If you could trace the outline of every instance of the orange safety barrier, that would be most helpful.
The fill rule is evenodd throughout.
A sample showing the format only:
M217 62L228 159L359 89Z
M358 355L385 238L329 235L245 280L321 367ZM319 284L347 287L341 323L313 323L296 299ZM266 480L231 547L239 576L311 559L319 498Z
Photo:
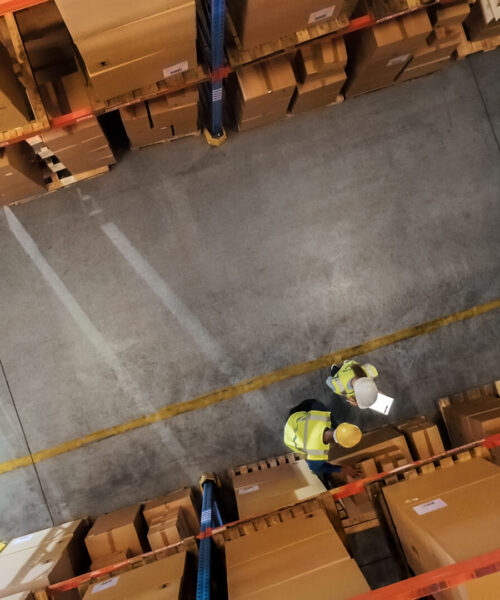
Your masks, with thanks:
M7 13L25 9L36 5L44 3L49 0L0 0L0 15Z
M350 600L416 600L450 589L474 579L500 572L500 548L491 552L449 566L443 567L367 593L356 596Z

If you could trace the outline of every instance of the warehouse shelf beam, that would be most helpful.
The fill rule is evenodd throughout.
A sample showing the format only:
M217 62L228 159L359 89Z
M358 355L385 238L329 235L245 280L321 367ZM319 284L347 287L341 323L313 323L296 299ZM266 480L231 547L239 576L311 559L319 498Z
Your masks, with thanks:
M225 8L225 0L210 0L210 67L212 74L210 85L210 120L209 131L206 133L207 141L214 145L219 145L225 141L226 137L223 125L223 84L226 73L223 72L224 62L225 26L226 15Z

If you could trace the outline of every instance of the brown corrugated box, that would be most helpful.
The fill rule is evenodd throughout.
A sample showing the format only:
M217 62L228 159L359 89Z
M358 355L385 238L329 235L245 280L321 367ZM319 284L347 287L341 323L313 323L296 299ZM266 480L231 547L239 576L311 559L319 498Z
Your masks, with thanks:
M130 552L125 552L121 551L104 556L96 559L92 561L91 568L92 571L100 569L107 566L114 565L126 560L132 556Z
M125 552L129 551L133 556L141 554L148 549L145 539L145 522L142 513L142 504L118 510L98 517L96 521L85 539L85 543L92 560L121 551Z
M138 57L125 63L112 67L104 67L98 72L89 72L91 83L98 99L106 100L152 84L196 66L197 62L196 50L191 40L182 45L177 44L177 48L181 49L182 59L177 63L172 63L172 54L167 50L162 50Z
M469 2L466 0L462 2L448 6L438 6L435 10L430 12L432 22L436 25L441 26L456 26L461 25L470 13L470 7Z
M275 112L248 118L242 120L237 123L238 130L242 132L254 129L262 126L271 124L284 118L286 113L284 112Z
M412 53L422 46L432 29L430 21L425 10L413 13L373 27L362 30L352 38L349 48L351 58L349 62L350 73L345 94L348 97L391 85L411 59Z
M335 444L332 445L329 453L329 461L335 464L355 464L368 459L376 457L396 448L401 456L411 462L412 458L406 441L403 435L392 426L386 426L371 432L364 433L360 443L352 449L343 448Z
M44 192L45 190L42 170L36 161L36 157L31 147L25 142L21 142L16 144L0 149L0 204L5 204Z
M458 446L475 440L469 423L471 418L493 411L500 408L500 399L495 397L486 397L459 403L455 403L445 407L443 411L451 441L454 446ZM493 413L491 417L496 418L496 413Z
M181 552L159 560L95 583L90 586L84 596L84 600L122 600L126 598L130 600L179 600L183 599L182 590L187 560L186 552Z
M436 425L426 420L417 419L397 426L398 430L404 433L413 457L416 460L422 460L438 454L444 452L444 448L440 434ZM417 68L422 68L419 63ZM403 76L407 73L405 69ZM424 68L428 65L424 63Z
M332 38L304 46L298 50L295 60L295 72L297 77L297 81L304 83L335 74L343 74L347 61L347 53L344 40L341 36L340 38Z
M237 503L239 517L242 518L267 513L280 508L317 495L325 491L325 487L320 480L309 468L305 460L299 460L294 463L287 463L272 468L250 472L232 477L232 481Z
M298 83L297 87L290 106L290 112L296 114L324 106L333 103L339 95L346 80L346 74L342 71L332 75L328 75L320 79L316 79L303 83Z
M353 3L342 0L333 3L329 0L301 0L300 2L287 0L274 0L270 2L266 0L228 0L228 7L243 48L248 49L267 42L271 42L280 37L292 34L309 26L336 18L342 13L345 3L351 12L354 8Z
M149 525L153 519L163 514L166 510L180 506L184 511L186 516L186 520L189 526L191 535L198 535L200 528L199 516L195 507L193 494L191 488L181 488L161 497L145 502L143 514L147 524Z
M500 22L493 21L487 25L480 2L477 2L471 6L470 14L464 22L464 26L468 34L469 39L472 41L481 41L493 37L500 36Z
M500 471L498 467L482 459L472 459L402 482L384 488L384 494L409 564L417 574L474 557L500 547ZM481 600L487 597L474 592L474 586L454 588L441 597L450 600L460 599ZM498 583L498 578L494 577L485 585L490 593L499 587L489 587ZM480 510L476 510L473 499L480 499Z
M15 594L6 596L2 596L3 600L35 600L34 595L30 592L20 592Z
M39 85L40 94L47 114L51 117L55 117L73 112L78 112L83 111L91 113L91 106L86 83L84 76L79 70L70 74L59 77L56 81L45 82Z
M162 548L179 542L190 535L189 527L187 523L186 516L182 507L177 505L177 507L168 509L166 512L159 516L151 522L147 536L152 550L157 550Z
M344 546L323 511L319 510L271 526L241 537L227 541L225 546L229 599L234 600L250 597L260 600L271 598L310 598L312 590L315 600L330 600L334 589L336 600L345 600L359 594L370 590L355 562L351 560Z
M18 537L10 541L2 552L0 556L6 556L11 554L29 549L45 544L59 540L66 537L76 537L82 541L89 528L89 524L87 519L82 519L73 521Z
M0 43L0 131L7 131L28 124L30 117L26 92L14 73L12 63L8 52L4 46Z
M6 595L26 591L38 590L50 585L73 577L81 573L88 568L88 556L83 545L81 537L68 536L51 542L10 554L4 556L0 554L0 594ZM62 600L76 600L80 598L77 589L60 595Z
M237 120L241 121L251 118L272 113L285 114L296 84L293 70L288 59L283 56L258 65L246 67L239 70L236 75L236 88L233 98Z

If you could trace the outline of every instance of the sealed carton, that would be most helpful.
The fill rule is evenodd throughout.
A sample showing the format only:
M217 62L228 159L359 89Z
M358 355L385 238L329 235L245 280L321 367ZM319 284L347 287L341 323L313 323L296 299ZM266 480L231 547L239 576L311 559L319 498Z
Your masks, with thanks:
M189 570L189 561L185 551L172 555L105 579L91 585L84 596L84 600L122 600L126 598L130 600L182 600L192 597L184 592L190 585L189 579L196 577Z
M19 593L1 597L5 600L35 600L34 595L30 592L19 592Z
M463 23L470 13L470 7L469 2L466 0L465 1L447 6L441 6L430 12L432 22L434 26L459 26Z
M187 524L187 520L183 509L180 505L174 508L171 508L151 522L147 536L152 550L156 550L180 542L185 538L190 536L189 528Z
M12 63L8 52L4 46L0 43L0 131L7 131L18 127L22 127L28 124L30 119L26 92L14 73Z
M263 126L271 124L285 117L285 112L272 112L270 113L256 116L243 119L237 123L237 127L240 132L246 131Z
M270 2L266 0L228 0L228 8L239 36L241 44L244 49L250 49L267 42L271 42L280 37L292 34L309 26L321 23L337 18L343 11L345 4L352 12L354 8L353 3L342 0L332 3L328 0L274 0Z
M114 565L118 564L126 560L131 557L130 552L116 552L112 554L107 555L94 560L91 565L91 570L94 571L102 568L107 566Z
M323 493L326 489L320 480L309 468L305 460L300 460L294 463L283 464L272 468L250 472L232 477L232 481L237 503L239 517L243 518L266 513L314 496Z
M494 20L490 22L487 22L480 2L476 2L475 4L471 5L470 14L464 22L464 26L467 32L469 38L472 42L486 40L500 35L500 22Z
M0 149L0 204L6 204L45 192L42 168L36 161L36 157L31 147L25 142L21 142L16 144Z
M177 507L182 507L190 530L190 535L198 535L200 528L200 523L198 513L195 506L193 494L191 488L181 488L164 496L148 501L144 506L143 514L147 524L149 526L154 518L161 516L164 512Z
M344 71L331 75L327 75L321 78L297 84L297 88L292 100L290 107L290 112L296 114L331 104L336 100L341 91L346 79Z
M295 62L295 73L299 82L304 83L319 79L335 74L342 75L347 62L347 53L344 38L340 37L323 40L319 42L307 45L299 49L296 55Z
M484 397L460 403L451 404L450 406L445 407L443 412L452 444L458 446L475 440L470 425L470 419L500 408L500 399L495 397Z
M420 420L413 423L398 425L398 430L404 433L414 459L417 460L422 460L444 452L444 446L437 426L426 420ZM415 67L421 67L421 65L427 65L428 61L420 62L416 61ZM408 69L407 68L403 74L403 81L404 75Z
M118 552L130 552L132 556L141 554L147 550L147 542L144 542L145 536L145 524L142 512L142 504L118 510L98 517L85 539L85 543L90 556L93 561L101 557Z
M359 444L353 448L349 449L343 448L335 444L331 446L329 454L329 461L335 464L355 464L368 459L373 458L396 449L402 457L411 463L412 459L405 437L392 426L386 426L370 432L364 433L362 438Z
M271 598L309 598L313 589L315 600L326 600L332 598L332 585L337 600L345 600L359 594L370 590L355 562L351 560L343 544L323 511L318 510L265 528L247 535L227 541L225 545L229 600L237 600L249 597L261 600Z
M28 549L59 540L66 537L74 537L83 542L83 538L89 528L89 524L87 519L83 519L73 521L15 538L8 543L6 548L2 552L1 556L5 556Z

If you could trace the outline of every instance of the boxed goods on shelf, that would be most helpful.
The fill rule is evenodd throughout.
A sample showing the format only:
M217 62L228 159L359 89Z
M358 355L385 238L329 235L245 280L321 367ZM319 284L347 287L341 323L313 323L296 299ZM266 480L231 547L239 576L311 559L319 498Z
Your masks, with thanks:
M24 88L19 81L14 72L12 62L9 54L6 48L0 42L0 131L7 131L14 128L21 127L28 124L30 120L30 115L27 96Z
M235 472L230 475L235 493L239 517L244 518L270 512L277 509L320 494L326 489L319 479L309 468L305 460L297 460L296 462L280 464L270 467L244 472Z
M120 114L127 134L132 147L140 147L172 139L176 137L190 134L198 131L198 102L199 96L197 88L190 88L183 91L120 109Z
M275 121L285 116L296 84L295 77L290 62L286 57L279 57L254 66L245 67L237 71L230 87L230 94L239 130L243 131L260 125L264 123Z
M190 535L189 528L184 510L180 505L171 509L167 512L155 518L150 522L147 537L152 550L157 550L162 548L179 542Z
M0 205L7 204L39 194L45 191L42 169L36 160L35 154L30 146L25 142L21 142L16 144L0 149Z
M196 6L194 0L172 0L166 4L157 2L143 4L139 7L132 1L102 3L95 0L85 3L85 15L81 6L73 0L57 0L57 4L75 43L84 61L93 87L99 100L105 100L154 83L171 76L193 68L197 65L196 42ZM92 14L99 15L99 18L87 17Z
M290 112L295 113L302 112L333 103L336 99L342 88L346 79L345 68L347 60L347 54L343 38L336 38L321 41L299 49L294 62L294 69L298 83L290 107Z
M349 41L348 49L349 55L348 67L350 72L345 94L349 97L392 85L400 73L409 62L414 52L424 44L432 29L431 23L425 11L419 11L363 30L353 35Z
M132 600L141 600L145 598L153 600L192 600L192 580L194 576L190 569L189 558L186 552L178 553L118 574L113 574L109 577L91 585L84 596L84 600L121 600L125 598Z
M145 503L143 512L144 518L149 527L153 520L163 516L178 507L182 507L185 515L186 521L189 527L189 534L194 536L198 534L200 530L200 522L194 502L193 494L191 488L181 488L166 495L151 500Z
M88 529L87 521L82 520L21 537L14 540L9 544L10 552L0 554L0 596L25 592L34 592L44 588L48 585L71 578L85 571L88 566L88 556L83 543L83 537ZM77 589L59 595L64 600L80 599Z
M148 544L146 540L146 529L142 511L142 505L137 505L118 510L98 517L85 539L85 543L92 561L108 556L109 557L117 552L129 552L132 556L139 555L148 549Z
M397 425L397 429L405 435L407 441L413 457L416 460L423 460L444 452L444 446L437 426L426 419L421 417L418 417Z
M457 446L483 438L500 432L500 399L492 396L486 396L463 402L451 404L443 409L443 413L450 438L453 446Z
M228 8L240 39L241 44L244 49L250 49L280 37L292 34L311 25L319 24L338 17L344 10L349 12L348 18L355 7L355 3L343 0L333 3L328 0L274 0L270 2L266 0L228 0Z
M469 39L474 42L486 40L492 37L500 36L500 20L486 18L484 9L481 2L478 1L471 6L470 14L464 23Z
M500 468L482 458L474 458L463 462L459 462L384 488L383 492L408 562L413 571L418 574L477 556L500 547ZM500 583L500 574L494 574L435 595L448 600L482 599L496 596Z
M245 535L226 541L225 548L229 600L235 600L251 597L257 600L273 597L295 599L313 597L317 600L325 600L331 598L333 589L336 600L344 600L370 590L356 562L351 559L342 542L323 511L317 510L312 512L296 516L283 522L277 520L268 526L263 524L256 530L250 531Z

